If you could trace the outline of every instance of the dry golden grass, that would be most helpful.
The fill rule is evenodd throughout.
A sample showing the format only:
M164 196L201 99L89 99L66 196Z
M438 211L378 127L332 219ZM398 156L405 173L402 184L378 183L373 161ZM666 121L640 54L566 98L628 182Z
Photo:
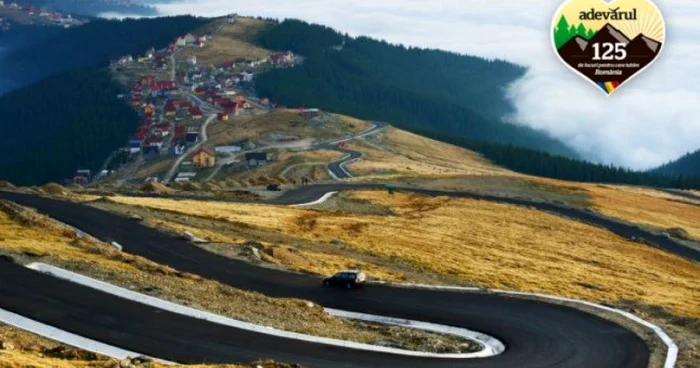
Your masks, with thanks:
M296 109L276 109L266 113L249 116L243 116L227 121L221 121L208 127L209 139L206 145L210 147L228 144L237 140L247 139L258 141L270 133L279 133L298 137L302 139L308 138L319 141L340 138L346 134L359 132L367 128L367 124L350 118L332 114L323 114L325 124L315 127L305 123L306 119L302 117Z
M555 180L538 178L533 181L550 185L555 189L568 187L586 191L590 195L593 208L606 215L662 231L672 228L681 228L687 231L693 238L700 240L700 201L687 198L648 188L626 186L604 185L566 182Z
M345 257L341 255L304 250L300 250L290 247L270 245L264 247L264 252L271 258L265 259L273 263L284 266L290 269L299 271L310 272L321 275L331 275L339 270L348 269L360 269L365 271L374 277L390 281L405 281L406 277L401 273L388 270L386 268L377 266L369 263Z
M178 54L178 59L183 60L192 55L196 56L199 65L212 65L217 66L225 62L233 61L239 58L243 58L249 60L257 60L265 58L270 52L262 48L256 46L249 42L250 37L260 30L265 26L265 22L257 19L240 17L234 24L224 26L211 40L207 42L203 48L189 48Z
M697 281L700 265L651 247L628 241L598 228L526 208L465 199L431 198L399 194L392 197L384 192L361 192L353 194L356 198L392 208L397 216L360 215L351 213L318 211L250 204L209 203L118 197L114 199L119 202L241 223L306 239L323 242L340 239L350 248L363 253L404 261L419 270L450 276L466 284L544 293L594 300L614 301L624 299L631 299L667 307L682 316L700 317L700 285Z
M370 124L363 120L348 116L342 115L333 114L333 116L341 120L348 128L348 130L355 133L364 131L370 128Z
M349 146L365 154L364 158L347 166L356 176L431 177L443 177L459 175L498 175L515 176L516 174L493 165L479 155L471 151L416 135L408 132L393 128L389 128L379 136L379 141L375 143L352 142Z
M164 173L168 170L173 163L174 159L167 158L165 159L159 159L159 160L147 163L142 166L132 175L130 175L130 179L143 180L149 177L154 177Z

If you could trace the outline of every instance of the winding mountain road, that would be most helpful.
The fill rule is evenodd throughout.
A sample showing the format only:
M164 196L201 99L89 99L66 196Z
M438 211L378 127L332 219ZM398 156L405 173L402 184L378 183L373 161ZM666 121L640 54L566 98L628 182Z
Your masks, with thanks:
M116 241L129 253L136 254L181 271L197 274L238 288L257 291L273 297L292 297L310 300L326 307L410 319L466 328L486 333L506 343L506 352L492 358L464 360L419 358L357 351L265 336L212 324L150 308L15 266L0 266L0 307L68 331L120 347L168 360L188 363L246 361L263 357L315 367L506 367L533 368L556 367L645 368L649 359L649 349L637 335L617 325L592 315L568 307L496 295L399 288L379 285L369 285L362 289L347 291L321 288L317 277L262 268L213 254L191 244L133 222L126 218L84 205L16 193L0 192L0 198L28 206L102 239ZM279 204L305 203L330 191L379 188L384 186L335 184L303 187L270 201ZM422 194L488 199L474 194L412 190ZM543 204L538 209L552 210L551 206ZM573 218L581 213L574 211L569 213Z
M313 148L320 149L334 150L345 154L343 158L332 162L328 164L328 169L331 176L334 180L352 178L351 173L344 166L363 157L363 154L360 152L339 147L339 144L374 134L384 129L388 124L386 123L373 121L371 127L359 133L343 138L325 142L320 142L313 145Z

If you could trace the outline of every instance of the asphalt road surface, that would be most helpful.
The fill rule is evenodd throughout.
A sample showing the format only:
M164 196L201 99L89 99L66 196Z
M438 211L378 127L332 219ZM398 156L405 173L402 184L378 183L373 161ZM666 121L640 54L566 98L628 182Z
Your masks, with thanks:
M414 358L318 345L260 335L160 311L34 272L8 263L0 265L0 307L50 325L109 344L168 360L186 363L247 361L266 358L313 367L499 367L538 368L551 367L642 368L647 366L649 351L644 342L633 333L613 323L574 309L540 302L507 298L503 296L440 291L406 289L375 285L351 291L322 288L317 277L262 268L213 254L182 240L176 239L123 217L78 204L15 193L0 192L0 197L34 208L58 220L76 227L101 239L120 243L126 252L139 255L178 270L200 275L241 289L257 291L273 297L293 297L311 300L326 307L411 319L467 328L491 335L506 343L506 352L493 358L463 360ZM304 202L306 194L301 190L299 202ZM306 187L320 192L322 188ZM277 201L291 199L288 195Z
M343 158L329 163L328 169L336 179L345 179L353 177L343 166L362 157L364 155L360 152L339 147L338 144L346 142L373 134L385 128L388 124L386 123L374 121L370 123L375 125L371 128L362 132L352 135L348 137L331 141L314 144L313 147L319 149L325 149L337 151L346 154Z

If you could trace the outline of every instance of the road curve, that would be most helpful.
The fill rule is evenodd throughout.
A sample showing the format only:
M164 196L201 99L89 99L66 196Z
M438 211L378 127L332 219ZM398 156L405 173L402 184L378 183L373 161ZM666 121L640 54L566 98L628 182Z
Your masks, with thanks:
M416 320L466 328L486 333L503 341L507 347L504 353L493 358L464 360L414 358L336 348L262 336L158 311L14 266L0 266L0 307L68 331L123 348L142 352L162 359L188 363L246 361L263 357L314 367L495 367L543 368L548 367L646 368L649 358L649 349L637 335L617 325L590 314L567 307L494 295L397 288L371 284L362 289L349 291L321 288L316 277L256 267L247 263L222 257L117 215L83 205L16 193L0 192L0 197L30 207L100 238L119 242L126 252L139 255L181 271L197 274L238 288L257 291L273 297L293 297L311 300L326 307Z
M363 153L356 151L339 147L338 144L346 142L373 134L374 134L388 126L387 123L373 121L371 122L372 126L366 130L348 137L326 142L315 143L312 148L333 150L345 154L343 158L332 162L328 164L328 169L331 175L335 180L352 178L351 174L345 167L345 165L363 157Z

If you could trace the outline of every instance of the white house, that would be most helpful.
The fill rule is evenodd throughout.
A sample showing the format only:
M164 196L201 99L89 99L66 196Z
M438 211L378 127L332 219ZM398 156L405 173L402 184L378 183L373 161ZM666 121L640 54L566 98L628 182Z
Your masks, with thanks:
M184 36L184 40L187 45L194 44L197 40L197 39L194 35L190 34L188 34Z

